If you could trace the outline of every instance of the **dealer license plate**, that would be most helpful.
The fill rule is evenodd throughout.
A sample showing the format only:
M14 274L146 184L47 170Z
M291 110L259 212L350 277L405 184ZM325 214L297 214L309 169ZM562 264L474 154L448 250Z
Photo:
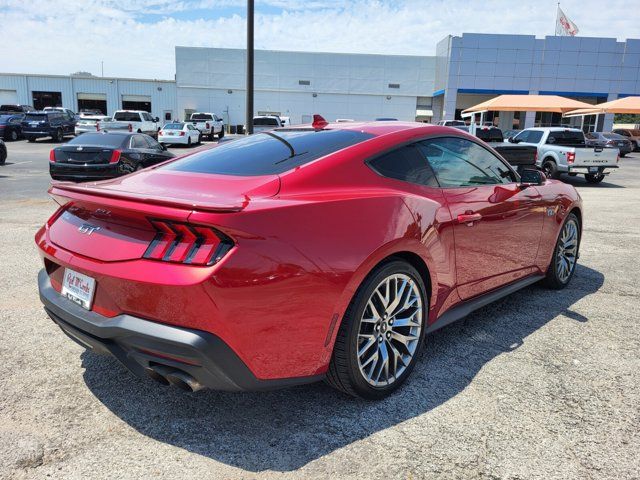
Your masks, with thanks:
M87 310L91 310L95 287L95 279L70 269L66 268L64 273L61 294Z
M599 173L599 168L597 167L589 167L589 173Z

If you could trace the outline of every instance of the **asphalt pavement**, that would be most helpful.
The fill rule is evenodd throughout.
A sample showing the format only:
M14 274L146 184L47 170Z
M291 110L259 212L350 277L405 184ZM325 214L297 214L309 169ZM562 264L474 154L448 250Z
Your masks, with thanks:
M113 359L88 353L64 336L43 311L38 298L36 278L41 263L32 237L56 207L47 194L49 141L8 143L9 159L0 169L0 327L0 478L22 479L255 478L344 478L637 479L640 475L640 278L638 259L640 239L640 153L621 160L620 169L598 186L586 184L582 178L568 179L583 196L585 225L580 262L571 286L562 291L550 291L535 285L471 314L468 318L430 335L426 350L405 387L383 402L366 402L346 397L321 383L272 392L235 394L207 391L191 394L134 377Z

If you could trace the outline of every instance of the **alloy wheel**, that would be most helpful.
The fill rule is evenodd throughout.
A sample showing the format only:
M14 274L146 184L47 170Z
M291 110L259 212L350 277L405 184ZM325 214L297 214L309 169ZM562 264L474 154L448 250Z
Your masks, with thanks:
M398 379L410 364L417 350L423 326L423 305L419 287L411 277L405 274L393 274L382 280L370 296L360 321L358 336L358 366L365 380L374 387L382 387L390 385Z
M576 265L578 246L578 226L575 220L571 219L565 223L561 232L555 259L558 278L562 283L567 283Z

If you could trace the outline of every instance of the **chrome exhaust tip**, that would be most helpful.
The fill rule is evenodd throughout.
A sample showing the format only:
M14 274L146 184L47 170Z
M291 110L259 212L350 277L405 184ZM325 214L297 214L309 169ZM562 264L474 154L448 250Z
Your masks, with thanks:
M174 370L166 376L166 380L173 385L185 391L192 392L197 392L205 387L193 377L185 372L178 370Z

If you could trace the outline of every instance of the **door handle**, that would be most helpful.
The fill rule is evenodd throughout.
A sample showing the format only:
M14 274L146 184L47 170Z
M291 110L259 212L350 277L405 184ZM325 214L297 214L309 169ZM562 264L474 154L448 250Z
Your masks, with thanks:
M464 223L468 226L473 226L474 222L480 221L482 219L482 215L478 213L469 212L465 212L465 214L460 214L457 216L457 220L459 224L463 224Z

